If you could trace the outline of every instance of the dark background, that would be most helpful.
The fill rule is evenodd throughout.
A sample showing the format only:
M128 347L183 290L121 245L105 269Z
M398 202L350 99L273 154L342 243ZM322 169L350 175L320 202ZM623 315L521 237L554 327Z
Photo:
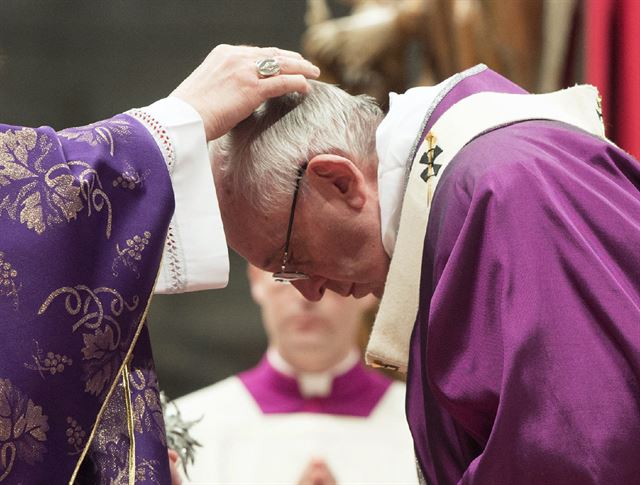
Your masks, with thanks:
M299 51L299 40L304 30L305 0L227 0L199 1L189 0L106 1L0 0L0 119L3 123L30 126L50 125L57 129L85 124L110 117L129 108L145 106L169 94L199 63L215 45L222 43L276 46ZM242 260L232 253L230 283L227 289L172 296L156 296L151 306L149 322L161 387L173 398L249 367L259 359L266 343L257 308L250 299Z

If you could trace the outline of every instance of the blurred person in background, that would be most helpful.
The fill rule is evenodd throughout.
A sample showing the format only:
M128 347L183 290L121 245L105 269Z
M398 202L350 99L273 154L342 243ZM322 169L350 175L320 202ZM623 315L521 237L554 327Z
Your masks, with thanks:
M317 77L319 70L296 53L279 49L221 45L168 97L148 106L91 125L58 131L48 127L32 128L0 124L0 397L0 483L170 483L169 461L157 382L145 320L152 291L172 293L225 286L227 280L228 258L206 143L222 135L269 97L295 90L303 93L310 89L305 77Z
M195 464L188 470L192 483L304 483L324 484L339 483L384 483L407 484L417 483L413 451L404 411L404 384L393 381L376 371L365 369L357 340L364 314L377 302L372 296L358 300L328 292L320 302L309 302L291 286L274 281L269 274L250 265L248 271L252 297L261 309L262 319L270 345L257 367L176 400L177 405L186 420L198 420L190 432L203 447L196 450Z

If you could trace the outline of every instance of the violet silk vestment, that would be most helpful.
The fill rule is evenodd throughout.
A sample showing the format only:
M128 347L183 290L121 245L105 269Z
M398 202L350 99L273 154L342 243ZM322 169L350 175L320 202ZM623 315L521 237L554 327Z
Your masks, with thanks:
M418 483L411 440L404 411L404 385L366 368L359 360L328 380L329 387L322 393L317 385L315 391L298 376L285 373L272 364L272 354L267 354L258 366L176 400L184 419L199 420L190 431L202 446L197 448L194 465L189 470L190 484L296 484L312 458L323 458L338 483L390 483L406 485Z
M47 126L36 129L0 124L0 420L0 483L44 484L83 483L170 483L164 426L145 317L164 250L165 256L159 284L165 292L183 291L188 285L184 275L186 265L177 225L169 241L165 240L175 207L184 209L185 195L174 198L171 175L177 160L194 149L205 154L201 173L211 176L201 121L193 109L178 100L167 99L145 110L134 111L99 123L57 132ZM171 134L152 116L168 108L183 112ZM195 122L193 148L175 143L184 135L180 130ZM207 286L196 277L195 287Z
M408 354L407 412L421 474L429 484L636 483L640 476L640 220L640 164L627 153L580 127L540 115L493 126L456 149L444 169L438 164L447 157L447 144L439 145L438 121L477 95L526 95L522 89L481 65L454 77L431 106L424 106L425 120L409 161L413 160L402 212L408 212L408 200L429 199L428 225L400 220L397 242L378 319L407 318L414 323L412 333L395 349ZM406 361L383 356L380 342L393 339L393 330L375 324L368 356L369 361L404 368ZM386 295L401 297L416 279L416 308L409 316ZM409 257L400 240L408 234L419 242L412 247L420 265L402 266L402 259ZM457 126L490 115L496 104L481 112L467 112ZM596 102L583 113L585 119L597 116ZM429 181L437 175L440 179L432 195ZM393 273L394 261L406 270Z

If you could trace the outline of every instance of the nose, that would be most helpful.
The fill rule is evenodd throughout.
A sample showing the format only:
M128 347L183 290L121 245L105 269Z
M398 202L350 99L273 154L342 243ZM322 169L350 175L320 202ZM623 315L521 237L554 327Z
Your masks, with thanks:
M291 283L308 301L319 301L322 297L326 288L327 279L319 277L311 277L308 279L295 281Z

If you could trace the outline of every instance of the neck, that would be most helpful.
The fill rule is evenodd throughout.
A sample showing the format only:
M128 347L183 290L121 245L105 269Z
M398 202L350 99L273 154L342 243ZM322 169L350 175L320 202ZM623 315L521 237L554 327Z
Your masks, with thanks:
M326 355L314 355L310 353L287 353L273 347L268 350L267 356L270 362L276 369L288 375L297 376L304 374L313 374L328 373L334 375L338 375L347 371L355 365L359 359L359 352L355 349L349 348L338 354Z

